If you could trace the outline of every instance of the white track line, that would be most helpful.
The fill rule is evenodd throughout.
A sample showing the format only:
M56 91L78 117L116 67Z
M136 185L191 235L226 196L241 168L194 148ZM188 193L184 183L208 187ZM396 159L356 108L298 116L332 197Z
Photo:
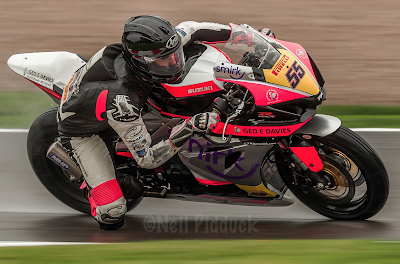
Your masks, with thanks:
M400 132L400 128L354 128L350 130L352 130L356 132Z
M25 133L26 133L30 130L28 129L0 129L0 133L22 133L20 132Z
M100 244L104 244L102 243L94 243L74 242L27 242L7 241L0 241L0 247L11 247L30 246L49 246L68 245L83 245Z

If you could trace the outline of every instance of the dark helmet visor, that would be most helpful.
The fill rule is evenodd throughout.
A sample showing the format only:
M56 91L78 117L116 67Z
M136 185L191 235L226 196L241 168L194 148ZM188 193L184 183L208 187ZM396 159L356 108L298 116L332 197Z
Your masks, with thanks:
M151 57L145 56L143 57L146 64L149 70L149 73L160 76L169 76L174 75L182 71L185 64L183 52L183 48L179 47L176 51L168 55L158 58Z

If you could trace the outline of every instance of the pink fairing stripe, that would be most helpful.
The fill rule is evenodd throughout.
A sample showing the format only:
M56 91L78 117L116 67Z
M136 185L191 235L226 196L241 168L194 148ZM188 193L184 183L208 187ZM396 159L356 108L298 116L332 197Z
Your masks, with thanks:
M220 52L220 53L224 55L227 60L231 63L232 63L232 61L228 56L227 54L226 54L221 50L211 45L209 46L212 47Z
M160 110L163 110L159 107L153 104L151 101L147 100L148 103L152 105L152 106L158 110L162 111Z
M163 83L162 86L172 95L177 98L182 97L196 96L199 95L211 93L218 91L222 91L221 90L213 81L206 81L208 82L199 83L191 85L183 86L171 86Z
M314 172L318 172L322 170L323 166L323 164L316 150L313 146L308 146L310 147L290 147L290 148L293 152L310 170Z
M49 94L55 97L60 100L61 100L61 95L52 90L41 85L37 83L30 80L28 81L30 81L44 91Z
M99 95L96 102L96 106L95 113L96 117L99 121L103 121L106 119L101 117L101 114L106 111L106 104L108 92L108 90L103 90Z
M151 102L148 99L147 101L148 103L161 112L161 114L166 115L172 117L179 117L185 119L190 118L190 116L186 116L178 115L161 111L161 108L155 105Z
M302 123L292 125L280 126L246 126L234 125L228 124L225 133L227 135L231 134L234 136L257 137L277 137L288 136L297 130L310 120L312 119L312 117L306 121ZM219 122L216 127L211 132L218 134L222 134L225 123Z
M114 179L105 182L91 189L90 192L91 198L93 198L93 202L98 206L106 205L115 201L122 197L123 195L122 191L116 179Z
M190 118L190 116L185 116L173 114L162 111L161 110L161 114L162 114L172 117L179 117L185 119Z
M231 184L231 182L224 182L209 180L204 179L196 178L197 181L202 184L207 185L222 185Z
M202 41L202 43L210 45L214 44L218 44L227 43L227 40L223 40L225 41L216 41L212 42L206 41Z
M243 86L249 90L253 96L255 100L255 105L263 106L275 104L302 98L307 97L307 96L299 93L295 91L290 91L283 89L270 86L266 83L265 84L261 83L257 83L244 81L228 79L216 79L222 81L239 84L239 85Z
M117 155L127 157L133 158L132 154L129 152L116 152Z

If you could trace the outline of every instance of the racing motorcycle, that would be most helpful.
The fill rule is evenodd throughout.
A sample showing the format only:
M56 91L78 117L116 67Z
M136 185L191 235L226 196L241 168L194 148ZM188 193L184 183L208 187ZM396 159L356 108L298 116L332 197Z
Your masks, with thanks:
M139 168L127 147L113 130L106 131L101 135L106 142L113 159L118 180L122 174L125 182L138 181L143 187L143 194L133 196L123 189L129 210L133 209L145 196L188 201L265 207L290 205L294 203L293 195L308 207L320 214L333 219L367 219L378 213L386 203L389 191L389 181L383 162L367 142L351 130L341 125L341 121L335 117L316 113L317 109L326 98L323 78L314 61L301 45L270 37L247 25L230 24L232 28L231 38L225 43L196 43L185 48L186 66L184 75L179 83L156 85L142 112L142 117L154 143L169 136L172 127L182 120L200 112L211 111L220 113L221 120L209 134L201 134L193 136L176 155L160 167L153 170ZM33 169L39 179L52 194L68 206L85 213L90 213L90 205L85 195L84 180L80 169L71 152L61 146L57 128L56 108L50 108L37 117L30 129L27 141L28 156ZM64 52L21 53L10 57L8 64L11 69L35 84L59 104L69 91L65 88L74 72L85 66L87 60L74 53Z

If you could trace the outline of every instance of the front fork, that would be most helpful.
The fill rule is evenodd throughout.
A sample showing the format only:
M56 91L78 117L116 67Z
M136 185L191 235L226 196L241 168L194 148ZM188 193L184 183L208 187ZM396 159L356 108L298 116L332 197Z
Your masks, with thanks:
M297 135L290 138L290 145L286 139L279 142L280 151L287 157L289 157L290 162L290 166L295 170L301 170L301 174L296 173L295 179L294 180L295 184L299 184L298 176L302 176L307 184L308 185L318 190L329 188L331 184L330 180L319 173L322 171L324 165L320 157L316 148L316 138L309 135Z

